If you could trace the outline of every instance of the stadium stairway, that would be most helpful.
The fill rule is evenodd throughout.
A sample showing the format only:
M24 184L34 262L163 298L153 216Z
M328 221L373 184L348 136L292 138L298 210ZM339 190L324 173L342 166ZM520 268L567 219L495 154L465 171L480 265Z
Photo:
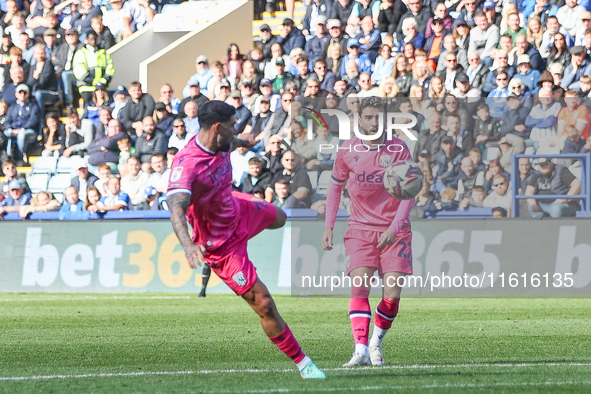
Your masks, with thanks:
M260 26L267 23L270 27L274 35L279 35L282 29L282 24L284 19L287 18L287 11L277 11L272 14L266 12L262 12L263 20L253 20L252 29L253 41L259 41L259 36ZM306 6L300 1L295 1L294 18L294 22L300 29L304 17L306 13Z

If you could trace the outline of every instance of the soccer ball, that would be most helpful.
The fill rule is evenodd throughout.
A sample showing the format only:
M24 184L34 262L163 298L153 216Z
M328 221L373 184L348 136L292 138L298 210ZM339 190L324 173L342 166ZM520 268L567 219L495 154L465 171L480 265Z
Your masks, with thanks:
M386 169L383 180L384 186L388 193L395 198L402 200L412 199L418 194L422 187L423 181L423 173L419 166L415 163L409 160L401 160L393 163Z

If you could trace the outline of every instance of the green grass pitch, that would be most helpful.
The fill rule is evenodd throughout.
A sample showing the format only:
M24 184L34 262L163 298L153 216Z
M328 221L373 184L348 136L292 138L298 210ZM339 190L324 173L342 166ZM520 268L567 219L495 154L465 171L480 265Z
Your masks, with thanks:
M276 297L279 309L304 349L327 374L326 381L303 381L294 366L264 335L253 312L239 297L213 296L203 299L182 295L3 295L0 300L0 393L296 393L300 392L329 393L349 392L354 393L424 392L433 393L517 393L522 392L591 393L591 299L402 299L399 315L383 344L387 366L345 370L340 366L350 358L353 347L348 318L348 299L297 299Z

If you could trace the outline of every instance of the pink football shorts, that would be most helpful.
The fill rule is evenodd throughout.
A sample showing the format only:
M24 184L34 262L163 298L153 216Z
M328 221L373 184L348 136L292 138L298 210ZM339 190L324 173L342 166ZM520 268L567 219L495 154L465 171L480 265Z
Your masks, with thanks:
M409 227L397 234L393 243L385 247L381 250L377 248L378 240L384 231L379 231L355 229L349 229L346 233L344 237L346 261L348 262L347 269L348 276L352 270L362 267L372 267L378 269L379 275L383 276L384 273L395 272L400 272L408 275L412 274L412 255L411 248L412 234Z
M277 214L275 206L263 201L250 201L252 195L234 192L233 196L240 206L239 214L236 218L239 222L233 235L222 247L210 253L206 253L205 258L211 268L236 294L240 296L247 292L254 284L258 278L255 267L248 257L247 250L247 242L274 222Z

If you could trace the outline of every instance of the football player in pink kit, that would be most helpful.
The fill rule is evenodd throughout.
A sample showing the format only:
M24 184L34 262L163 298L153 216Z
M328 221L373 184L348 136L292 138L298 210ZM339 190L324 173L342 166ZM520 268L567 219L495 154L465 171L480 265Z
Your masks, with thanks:
M342 189L346 182L351 202L351 215L348 222L349 228L344 237L347 271L353 283L362 283L360 287L353 286L349 308L355 347L352 359L343 366L348 367L363 365L383 365L382 341L397 314L401 290L397 282L398 278L412 273L411 232L408 216L415 200L398 200L388 194L383 185L383 175L390 163L411 158L405 143L396 138L387 141L385 131L378 139L364 140L354 137L343 143L339 148L332 174L332 180L327 197L325 228L322 240L323 248L331 251L333 244L333 233ZM385 117L385 106L380 98L370 97L362 100L360 107L359 132L365 135L377 135L380 117ZM369 280L377 269L384 281L383 297L376 310L372 337L368 344L368 336L371 317L369 299L370 287Z
M252 146L254 141L251 135L243 134L238 138L234 137L235 108L220 101L210 101L199 108L198 118L201 128L200 133L189 142L186 147L177 154L172 165L167 196L170 209L173 228L186 254L191 269L206 263L235 293L243 298L259 316L262 328L271 341L296 363L303 379L324 379L325 375L303 351L287 325L277 311L274 301L265 285L258 277L254 266L247 256L247 241L266 228L272 229L281 228L287 219L283 211L266 202L252 199L250 195L232 192L232 171L230 161L230 150L240 146ZM187 219L193 230L193 236L188 233Z

